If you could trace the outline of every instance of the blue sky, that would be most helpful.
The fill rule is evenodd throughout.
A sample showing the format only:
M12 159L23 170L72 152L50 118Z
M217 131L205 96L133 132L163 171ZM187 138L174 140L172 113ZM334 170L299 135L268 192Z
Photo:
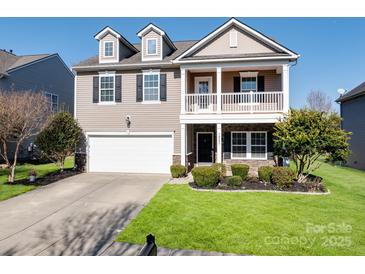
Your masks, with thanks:
M295 107L304 106L307 93L311 90L321 90L327 93L333 99L337 98L337 88L351 89L365 80L365 38L364 34L365 26L365 18L238 18L247 24L273 38L301 55L297 65L291 68L290 87L291 91L290 106ZM105 26L109 25L121 33L132 43L138 43L139 39L135 34L151 21L166 31L173 41L199 39L226 21L228 18L0 18L0 27L1 31L0 44L0 49L13 49L16 54L58 53L70 67L82 60L97 54L98 45L92 36Z

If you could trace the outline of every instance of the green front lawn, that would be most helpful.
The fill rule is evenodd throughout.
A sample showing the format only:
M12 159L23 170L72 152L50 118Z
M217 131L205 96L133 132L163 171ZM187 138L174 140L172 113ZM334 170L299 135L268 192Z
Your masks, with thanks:
M36 188L36 186L26 185L13 185L5 184L7 181L7 177L8 169L0 169L0 201L8 199L14 196L16 196L34 189ZM53 173L58 171L59 169L57 165L53 163L46 164L38 164L40 165L24 164L18 165L16 168L16 180L24 179L28 177L28 172L33 169L36 170L38 178L44 177L48 174ZM66 159L65 165L65 169L74 167L74 162L73 157Z
M323 164L316 174L323 177L326 185L331 191L330 195L315 196L288 194L266 193L228 193L198 192L190 189L188 185L172 185L166 184L151 201L119 236L118 241L134 243L144 243L146 235L150 233L154 234L158 245L177 249L193 249L243 254L266 255L365 255L365 172L343 167L339 167ZM307 228L313 228L313 225L325 225L323 233L318 232L320 227L316 226L317 232L307 231Z

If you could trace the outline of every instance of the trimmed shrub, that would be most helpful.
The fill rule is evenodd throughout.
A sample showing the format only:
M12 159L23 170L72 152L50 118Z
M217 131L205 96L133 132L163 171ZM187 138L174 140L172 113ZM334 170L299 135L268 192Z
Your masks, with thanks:
M211 167L215 169L220 172L220 179L223 179L226 175L226 166L224 164L220 163L214 163Z
M172 178L177 178L184 177L186 174L186 167L182 165L171 165L170 168L170 170Z
M227 183L230 186L240 186L242 184L242 180L240 176L231 176L233 177L229 177Z
M219 180L220 172L214 168L210 167L195 167L192 169L192 173L194 180L194 181L198 186L203 187L209 187L216 186Z
M273 169L271 178L273 183L277 185L280 188L286 187L290 187L292 186L294 182L295 176L294 172L288 167L274 167Z
M243 181L247 179L249 168L249 166L244 164L233 164L231 165L232 175L235 176L240 176L242 180Z
M271 182L272 173L274 168L273 166L263 166L258 168L258 172L259 180L264 181L262 182L267 182L267 183Z

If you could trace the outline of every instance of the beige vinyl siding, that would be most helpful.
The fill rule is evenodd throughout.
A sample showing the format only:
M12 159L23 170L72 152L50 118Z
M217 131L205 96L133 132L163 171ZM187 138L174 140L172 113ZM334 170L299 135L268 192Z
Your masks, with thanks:
M262 53L272 53L276 51L263 44L258 41L237 28L234 29L237 31L237 43L238 41L237 47L233 48L230 47L230 32L231 28L224 32L193 55L194 56L199 56L222 55L247 54Z
M119 41L116 37L109 33L108 33L100 40L99 51L100 61L119 61L118 57L118 53ZM112 57L105 57L104 54L104 44L107 40L108 41L114 42L114 46L113 50L114 56Z
M159 104L144 104L140 102L136 102L136 76L141 71L117 71L116 74L122 74L122 103L118 103L114 105L100 105L92 103L93 83L93 76L97 76L99 72L91 73L80 73L77 77L77 101L77 119L85 132L89 132L93 131L100 132L124 132L128 130L126 126L125 119L127 115L131 115L131 123L130 132L175 132L174 137L174 154L180 154L180 124L179 120L180 108L180 69L170 69L168 70L161 70L161 73L166 73L167 93L167 101Z
M267 70L263 71L259 71L258 76L264 76L265 86L265 91L281 91L281 74L276 74L276 70ZM207 76L212 77L213 83L212 92L215 93L216 91L216 72L204 72L198 73L188 72L187 77L187 89L188 93L192 93L196 92L194 87L195 83L194 77L203 77ZM239 77L240 75L238 71L234 71L230 72L225 70L222 74L222 92L225 93L234 92L234 88L233 77Z
M161 36L157 33L155 31L151 30L142 37L143 41L143 48L142 53L144 62L145 61L152 60L161 59L161 52L162 48L161 41L162 40ZM156 55L147 55L147 40L150 39L156 39Z
M265 91L281 91L281 76L280 74L276 74L276 70L268 70L266 71L259 71L258 76L264 76L265 86ZM238 72L223 72L222 75L222 92L234 92L234 88L233 77L240 76Z

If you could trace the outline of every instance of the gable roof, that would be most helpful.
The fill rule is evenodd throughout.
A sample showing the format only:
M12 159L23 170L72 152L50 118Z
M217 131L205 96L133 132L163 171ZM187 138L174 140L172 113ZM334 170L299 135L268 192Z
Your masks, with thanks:
M258 31L254 29L243 23L235 18L231 18L226 22L215 30L204 37L200 41L176 58L175 62L178 63L182 62L183 60L188 61L187 58L193 58L189 55L197 51L209 43L220 34L229 28L235 26L245 32L251 35L260 41L268 46L272 47L276 49L282 53L280 56L276 56L275 59L283 58L296 59L300 57L300 55L291 50L290 50L277 42ZM262 57L267 59L271 56L257 56L248 58L258 58ZM230 58L246 58L243 56L233 56Z
M0 74L6 74L10 71L20 67L40 60L46 57L50 56L50 54L46 54L28 55L18 56L16 55L3 50L0 50Z
M356 98L360 96L365 95L365 82L362 83L353 89L347 92L336 100L336 102L343 102Z
M155 25L151 23L148 24L148 25L143 28L138 32L137 31L137 36L140 37L141 37L145 34L152 30L156 32L162 36L172 49L176 50L177 49L176 47L165 31Z
M106 26L100 31L96 34L94 36L95 39L99 40L103 38L107 33L110 33L116 37L126 46L131 50L134 52L138 52L138 49L137 49L122 35L121 34L110 27L108 26Z

